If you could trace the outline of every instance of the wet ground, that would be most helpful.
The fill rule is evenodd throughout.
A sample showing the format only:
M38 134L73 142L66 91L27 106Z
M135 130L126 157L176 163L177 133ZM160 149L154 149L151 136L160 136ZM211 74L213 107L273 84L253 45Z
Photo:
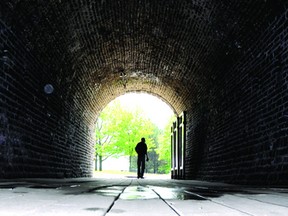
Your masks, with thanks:
M186 180L154 179L153 178L139 179L123 176L118 178L108 178L54 179L23 179L4 181L0 180L0 216L7 216L18 215L26 216L43 215L47 216L58 215L67 215L71 216L78 215L105 215L109 216L140 215L206 215L210 216L219 215L257 215L261 216L278 215L288 216L288 189L282 188L262 188L242 187L233 185Z

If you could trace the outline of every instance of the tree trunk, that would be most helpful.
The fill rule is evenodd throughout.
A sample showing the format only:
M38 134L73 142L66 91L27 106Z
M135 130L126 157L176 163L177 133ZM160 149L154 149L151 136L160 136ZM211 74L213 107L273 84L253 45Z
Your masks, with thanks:
M102 171L102 156L99 155L99 170Z
M97 164L98 160L97 159L98 157L96 153L95 158L95 171L99 170L98 169L98 162Z

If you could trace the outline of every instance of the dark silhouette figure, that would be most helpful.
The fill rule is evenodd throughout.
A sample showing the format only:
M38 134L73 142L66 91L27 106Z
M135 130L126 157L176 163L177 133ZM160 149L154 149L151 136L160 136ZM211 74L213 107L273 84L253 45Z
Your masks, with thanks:
M145 138L141 138L141 142L140 142L136 145L135 149L138 155L137 164L137 177L139 178L143 178L144 174L145 166L145 156L146 154L147 158L146 160L149 161L149 159L147 153L147 146L145 142Z

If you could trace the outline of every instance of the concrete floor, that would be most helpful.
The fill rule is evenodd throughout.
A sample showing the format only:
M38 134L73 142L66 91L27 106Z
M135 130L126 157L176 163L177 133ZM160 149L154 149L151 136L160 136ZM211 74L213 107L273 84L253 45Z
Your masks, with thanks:
M105 215L109 216L144 215L163 215L167 216L178 215L201 215L210 216L221 215L238 216L251 215L256 216L288 215L288 188L262 188L242 187L226 184L184 180L157 179L155 178L137 179L130 176L122 176L124 177L112 178L108 177L104 178L58 179L34 179L0 180L0 216L25 216L38 216L67 215L72 216Z

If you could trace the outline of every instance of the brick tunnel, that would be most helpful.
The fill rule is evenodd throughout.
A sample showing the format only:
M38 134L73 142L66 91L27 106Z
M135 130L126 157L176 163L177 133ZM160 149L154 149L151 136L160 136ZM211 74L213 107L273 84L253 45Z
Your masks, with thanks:
M240 184L288 185L288 51L288 9L286 1L275 0L259 1L193 0L189 1L171 0L140 0L120 1L108 0L96 1L64 0L30 1L1 0L0 5L0 48L0 178L58 178L91 177L94 152L94 124L102 109L111 101L119 96L129 92L145 92L161 98L175 110L176 115L186 111L185 161L185 179L192 179Z

